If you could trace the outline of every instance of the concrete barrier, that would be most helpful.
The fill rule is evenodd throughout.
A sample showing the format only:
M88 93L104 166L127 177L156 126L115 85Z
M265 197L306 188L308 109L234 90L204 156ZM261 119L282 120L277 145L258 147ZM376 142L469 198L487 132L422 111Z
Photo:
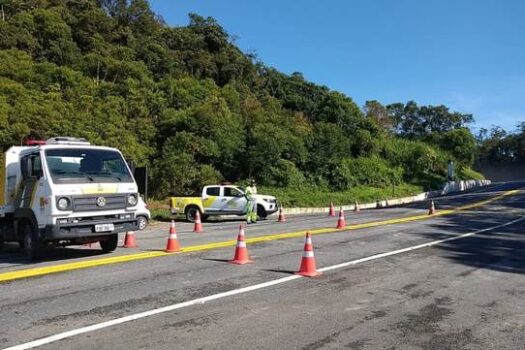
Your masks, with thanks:
M461 192L470 189L478 187L486 186L491 184L491 180L467 180L463 181L454 181L456 182L451 181L446 183L441 193L443 195L456 192Z
M383 208L418 202L441 195L445 195L450 193L459 192L478 187L486 186L491 184L491 180L465 180L467 181L447 182L442 190L425 192L412 196L407 197L383 200L372 203L364 203L359 205L361 209L368 209ZM302 208L283 208L284 215L305 214L312 214L329 213L329 207L304 207ZM336 206L336 211L340 206L346 211L350 211L355 209L355 204L350 205Z

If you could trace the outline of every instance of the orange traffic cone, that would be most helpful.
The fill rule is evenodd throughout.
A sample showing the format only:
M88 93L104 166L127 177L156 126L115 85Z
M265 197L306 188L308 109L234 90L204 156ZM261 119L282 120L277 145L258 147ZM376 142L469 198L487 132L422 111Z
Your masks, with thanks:
M340 209L339 216L336 228L338 229L342 229L346 227L345 219L344 214L342 207Z
M203 232L203 229L200 215L200 211L198 210L197 209L195 221L194 228L193 232L197 232L198 233Z
M357 200L355 200L354 208L354 212L360 212L360 206Z
M126 248L133 248L137 247L135 240L135 236L133 231L129 231L125 233L125 238L123 247Z
M244 229L242 225L240 225L234 257L230 262L231 263L241 265L249 263L252 263L253 261L249 259L248 251L246 246L244 233Z
M434 215L436 211L434 201L432 200L430 204L428 215Z
M176 231L175 222L173 219L171 222L169 233L169 237L167 241L167 245L165 251L166 252L170 253L172 252L176 252L180 251L180 245L177 236Z
M284 213L282 211L282 207L281 209L280 207L279 212L278 222L286 222L286 219Z
M321 273L316 270L316 266L311 236L310 232L306 232L306 243L305 241L304 251L299 270L296 274L308 277L312 277L319 276Z
M329 215L330 217L334 217L336 216L334 206L332 200L330 203L329 211Z

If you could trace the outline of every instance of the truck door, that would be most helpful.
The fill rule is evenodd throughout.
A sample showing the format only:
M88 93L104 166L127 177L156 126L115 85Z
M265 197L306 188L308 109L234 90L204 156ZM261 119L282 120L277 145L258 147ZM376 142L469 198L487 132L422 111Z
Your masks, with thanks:
M22 157L20 167L21 165L22 180L16 194L14 203L16 209L32 209L34 199L35 199L38 183L42 173L41 162L39 154L32 154L27 156Z
M205 213L216 213L221 211L222 204L220 194L221 196L221 186L209 186L205 188L202 199L203 206Z
M225 186L223 189L223 195L221 201L223 204L222 211L226 213L233 214L244 214L247 203L246 197L240 190L235 187Z

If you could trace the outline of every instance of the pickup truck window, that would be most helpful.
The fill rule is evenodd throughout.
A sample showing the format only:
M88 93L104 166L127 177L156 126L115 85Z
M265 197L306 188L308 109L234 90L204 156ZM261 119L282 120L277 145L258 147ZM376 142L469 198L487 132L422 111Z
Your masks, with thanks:
M206 191L206 194L209 196L220 196L220 187L208 187Z
M225 187L224 190L224 196L227 197L242 197L243 195L240 191L234 188L230 187Z

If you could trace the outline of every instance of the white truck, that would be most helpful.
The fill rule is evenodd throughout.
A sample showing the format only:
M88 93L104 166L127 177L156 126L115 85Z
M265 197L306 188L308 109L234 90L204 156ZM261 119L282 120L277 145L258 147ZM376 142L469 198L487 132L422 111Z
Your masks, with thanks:
M6 153L0 156L0 242L17 241L30 259L42 256L44 246L59 245L63 246L99 242L103 252L110 252L116 249L118 240L118 233L138 229L135 213L139 197L138 189L129 167L119 150L112 148L92 145L84 139L64 137L56 137L43 142L34 142L29 146L15 146L8 149Z
M194 222L197 210L204 220L209 216L214 215L245 215L247 208L247 198L242 188L232 185L211 185L203 187L201 196L179 196L170 198L170 208L173 215L184 214L188 221ZM257 203L257 214L260 219L263 219L279 210L279 205L275 197L267 195L257 194L253 196Z

